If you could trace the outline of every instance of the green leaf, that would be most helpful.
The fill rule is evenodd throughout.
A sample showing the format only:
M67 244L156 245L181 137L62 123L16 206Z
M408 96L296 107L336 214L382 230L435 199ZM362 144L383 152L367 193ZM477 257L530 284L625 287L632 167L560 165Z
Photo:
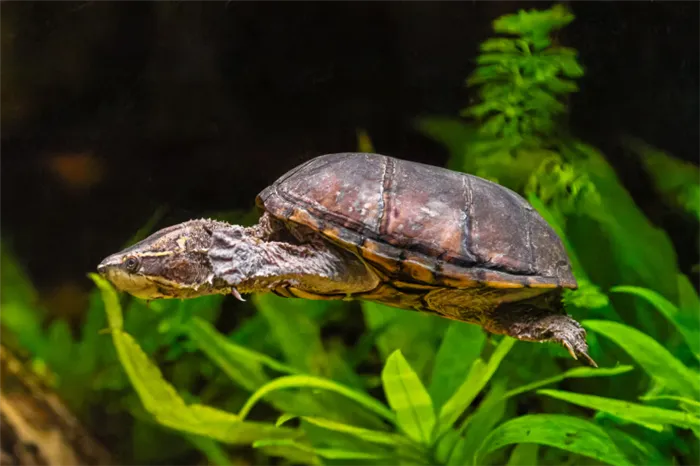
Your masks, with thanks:
M662 400L669 400L678 401L681 405L685 404L692 407L696 408L700 408L700 401L682 397L669 395L648 395L639 397L640 399L645 401Z
M464 423L460 430L464 430L463 441L450 459L448 465L458 466L471 461L480 446L488 434L501 420L505 414L506 401L505 395L506 378L496 382L487 395L474 412Z
M391 455L359 451L345 450L338 448L315 448L301 443L288 440L262 440L254 443L253 447L262 449L267 453L285 457L297 462L304 464L323 464L314 458L322 458L332 460L385 460L391 458Z
M483 464L487 454L507 445L525 443L533 443L550 446L598 460L608 464L619 466L627 466L629 462L612 441L605 431L589 421L565 415L538 414L536 415L527 415L507 421L489 434L475 455L474 464Z
M453 455L456 448L464 442L463 438L457 430L450 428L441 436L437 438L433 448L433 456L435 464L447 465L449 460Z
M430 444L435 423L435 413L429 394L414 371L402 355L400 350L396 350L389 356L382 372L382 380L386 396L389 404L396 414L397 426L412 439L426 445Z
M160 424L187 433L201 436L232 444L249 444L261 438L294 438L300 434L296 431L267 424L252 422L243 422L239 416L202 405L187 405L172 386L164 380L160 371L148 358L133 338L122 330L123 319L115 290L108 282L94 273L91 277L102 293L109 322L112 337L120 361L144 407Z
M232 342L219 333L207 322L194 318L188 334L201 350L236 384L248 391L254 391L269 381L269 377L265 373L265 367L284 373L295 373L294 369L284 365L265 355L248 349ZM280 410L298 409L297 413L302 412L314 412L314 401L305 396L291 396L291 394L284 394L284 396L271 396L267 401Z
M437 353L433 369L429 391L435 409L439 410L442 406L455 392L469 372L471 366L481 353L486 339L484 330L476 325L456 321L450 323Z
M484 134L490 136L494 136L498 135L503 128L505 124L506 120L506 116L503 114L498 114L494 116L489 118L488 118L486 122L480 127L480 131Z
M308 315L309 301L293 300L269 294L254 294L253 301L257 308L265 318L288 363L295 368L302 372L317 375L323 374L326 366L325 353L321 340L319 325ZM318 301L315 305L320 302L325 309L328 303Z
M454 394L441 408L439 418L439 435L441 435L451 427L465 410L470 406L472 402L486 385L517 340L510 337L503 337L497 348L491 356L487 365L482 359L477 359L473 364L467 377Z
M548 385L559 382L568 378L577 378L604 377L622 374L634 370L633 366L625 365L621 365L616 367L610 368L577 367L570 369L565 372L546 379L540 380L518 387L507 392L503 397L508 398Z
M605 430L614 442L629 460L630 464L656 466L664 466L674 463L670 458L665 458L653 445L643 442L636 438L614 427L607 427Z
M696 165L676 158L636 138L624 137L623 144L640 158L646 170L652 179L656 190L665 200L670 205L684 210L700 221L700 168Z
M508 461L507 466L536 466L538 463L538 455L539 445L532 443L521 443L516 445L512 451Z
M537 391L537 393L566 401L577 405L611 414L621 419L636 423L652 430L662 431L665 425L672 425L684 428L700 428L700 418L685 412L647 406L620 400L556 390L545 389Z
M255 441L252 446L269 456L285 458L293 464L316 465L322 465L323 463L313 448L307 445L291 440L266 440Z
M574 141L561 147L563 156L570 160L576 173L585 173L593 185L601 200L596 207L577 212L568 219L567 236L591 280L604 289L623 283L632 286L642 286L656 291L671 301L676 303L678 292L676 255L670 240L664 231L654 226L639 208L621 183L614 170L599 151L581 142ZM662 333L659 324L660 318L647 312L648 304L636 309L629 305L631 297L616 295L613 302L616 308L624 311L624 320L636 322L645 333L657 337Z
M686 275L678 273L677 280L679 293L678 308L680 313L692 319L700 320L700 298L697 293L694 286L690 281Z
M285 365L268 356L232 342L216 331L211 324L198 318L193 318L190 324L189 335L201 350L238 385L252 392L269 381L264 371L265 366L276 371L289 374L298 373L295 369Z
M445 329L449 324L449 320L423 313L414 312L366 301L361 303L367 327L372 330L383 327L389 323L389 327L377 337L377 348L384 361L396 350L401 350L403 355L422 380L428 380L428 371L434 359L437 343L444 333Z
M322 389L337 393L356 402L367 409L392 423L396 423L394 413L385 406L370 396L329 380L312 376L295 375L277 378L259 388L255 393L254 392L241 409L239 413L240 418L244 419L256 403L265 396L277 390L293 388L301 388Z
M483 52L492 52L496 51L505 52L515 53L520 52L515 39L497 38L490 38L483 42L480 47Z
M30 308L34 307L38 304L39 298L38 294L26 273L21 266L15 256L3 241L2 245L0 259L2 274L2 280L0 283L1 299L3 304L9 302L20 303Z
M216 441L200 436L189 435L185 438L206 456L208 465L215 466L229 466L232 464L232 460L228 457L227 453Z
M583 326L603 335L616 343L624 350L655 380L669 389L682 396L693 398L700 398L700 383L696 374L686 367L667 350L652 338L633 328L621 323L597 320L587 320L582 322Z
M341 423L318 417L303 417L304 420L319 427L349 435L365 441L382 445L394 446L399 445L407 446L424 454L426 452L420 446L412 442L406 437L393 433L385 432L357 427Z
M681 314L676 306L658 293L652 290L644 288L632 286L617 286L610 289L611 292L628 293L642 298L650 303L673 324L685 340L695 357L700 360L700 320L697 319L698 315L690 316Z

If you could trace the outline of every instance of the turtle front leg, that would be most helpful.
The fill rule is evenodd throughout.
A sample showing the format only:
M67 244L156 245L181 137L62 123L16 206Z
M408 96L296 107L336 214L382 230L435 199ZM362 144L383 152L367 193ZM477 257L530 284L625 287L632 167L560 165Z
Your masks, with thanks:
M522 307L518 306L513 309L496 309L492 315L492 319L485 324L485 328L491 332L506 334L521 340L539 342L556 342L565 347L574 359L581 359L590 366L597 367L597 363L588 355L588 346L586 342L586 331L578 322L566 314L533 307Z

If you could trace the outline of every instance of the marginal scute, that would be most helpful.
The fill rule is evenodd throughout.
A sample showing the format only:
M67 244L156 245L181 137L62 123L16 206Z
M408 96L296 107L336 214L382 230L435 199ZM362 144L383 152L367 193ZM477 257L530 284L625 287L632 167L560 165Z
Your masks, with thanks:
M294 297L305 299L316 300L340 300L344 299L344 295L327 295L329 294L321 295L307 292L301 289L293 287L289 287L288 292Z
M523 288L525 285L521 283L504 281L500 280L488 280L483 282L484 285L492 288L513 289L519 288Z
M329 225L326 225L322 232L324 235L332 241L353 252L359 253L358 247L362 245L364 238L359 234L347 228Z
M401 263L401 272L405 275L409 276L415 281L421 283L431 284L435 283L434 269L430 266L433 264L426 264L424 260L419 256L410 252L405 254L405 256Z
M528 284L529 287L534 288L555 288L559 287L559 284L553 281L549 282L541 281L534 281L534 280Z
M400 258L397 250L392 247L370 239L365 239L365 240L360 250L362 257L368 260L388 274L392 275L396 272Z
M444 263L439 273L436 273L436 282L449 287L460 288L467 288L479 286L479 281L470 270L453 264Z
M288 220L297 223L310 227L318 231L322 229L321 227L322 225L320 219L310 214L309 212L302 208L294 208L291 214L288 218Z

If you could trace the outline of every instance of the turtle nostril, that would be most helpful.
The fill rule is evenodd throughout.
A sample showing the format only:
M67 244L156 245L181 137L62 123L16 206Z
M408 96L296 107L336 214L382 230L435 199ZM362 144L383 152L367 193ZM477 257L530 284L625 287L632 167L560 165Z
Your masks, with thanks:
M107 266L103 263L102 263L97 266L97 272L102 275L104 275L105 274L107 270Z

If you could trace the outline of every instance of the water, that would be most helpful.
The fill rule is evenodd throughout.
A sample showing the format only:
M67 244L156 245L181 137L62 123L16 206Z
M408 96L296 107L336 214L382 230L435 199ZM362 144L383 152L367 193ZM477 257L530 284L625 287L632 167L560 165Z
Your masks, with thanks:
M276 456L270 446L255 448L218 430L197 431L185 418L169 419L172 430L141 420L134 390L141 382L126 376L110 335L101 297L87 275L108 255L153 231L190 219L210 216L249 226L256 223L255 195L288 170L320 154L355 151L362 141L381 154L477 174L513 189L530 200L565 241L580 291L564 295L565 308L575 319L622 323L658 342L669 354L648 349L663 366L677 369L659 372L627 345L635 336L614 340L620 329L587 326L591 356L604 368L627 363L635 370L610 377L579 378L547 387L639 403L653 377L667 381L670 395L691 398L696 390L674 362L697 370L698 286L698 88L698 5L691 2L602 3L566 2L576 19L551 32L550 54L535 67L523 63L524 49L509 52L518 58L519 88L509 66L500 84L511 105L483 118L459 118L460 111L486 101L481 86L465 87L464 80L478 72L479 43L495 36L492 20L525 9L546 9L541 2L357 3L286 3L220 2L194 3L12 2L3 7L2 152L3 157L2 292L3 351L11 351L55 393L115 459L126 464L227 463L269 464ZM367 393L390 411L401 404L385 374L407 374L398 349L433 399L435 412L464 381L478 356L501 368L472 399L460 391L460 400L477 409L474 424L483 432L527 414L559 414L600 424L614 437L622 430L535 392L509 398L507 414L498 414L497 394L578 367L559 346L519 342L508 352L509 340L486 336L480 327L359 302L291 300L259 294L242 303L232 297L147 303L120 295L126 330L185 399L235 413L256 389L288 371L321 377ZM382 413L350 408L344 397L284 393L257 404L250 418L272 424L281 413L312 414L367 429L383 429ZM698 462L697 439L682 425L669 434L649 436L645 429L625 431L659 450L644 457L617 445L629 463ZM413 399L415 413L390 429L420 444L430 443L431 410L421 395ZM368 464L386 463L402 440L362 443L354 436L338 434L337 449L368 453ZM591 432L575 447L539 448L539 463L587 463ZM672 319L629 291L609 292L614 286L635 286L667 299L682 318ZM554 78L539 81L551 68L580 88L577 92L552 93ZM332 440L327 431L305 428L305 441L319 449ZM538 56L537 35L511 17L532 55ZM470 430L469 441L452 461L473 456L482 437ZM213 359L218 334L242 347ZM447 464L447 458L420 449L411 461ZM559 45L576 49L576 63L551 49ZM682 411L681 403L648 401L647 405ZM507 463L511 449L492 452L492 462ZM306 464L318 458L296 448L297 461ZM267 439L287 432L270 431L252 438Z

